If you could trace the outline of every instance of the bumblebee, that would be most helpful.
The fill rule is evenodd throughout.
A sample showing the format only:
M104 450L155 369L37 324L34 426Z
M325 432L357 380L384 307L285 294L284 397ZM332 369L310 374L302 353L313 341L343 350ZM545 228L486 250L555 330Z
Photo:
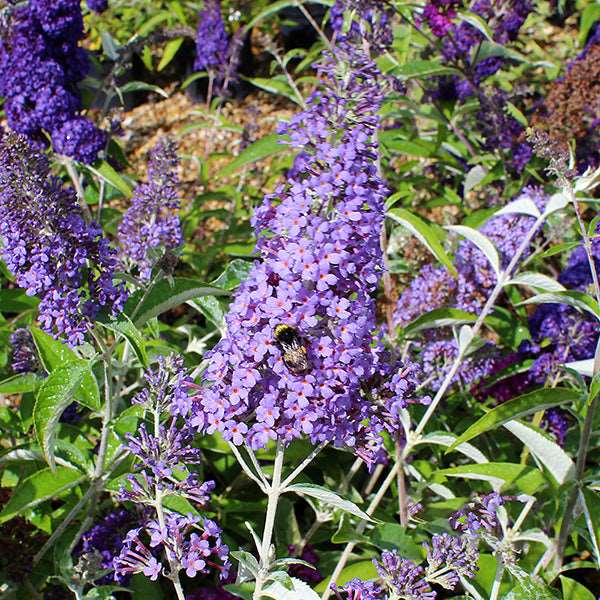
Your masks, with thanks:
M274 330L274 334L275 340L282 353L283 362L291 373L298 375L309 371L309 364L307 354L307 350L297 330L290 326L281 324L276 326Z

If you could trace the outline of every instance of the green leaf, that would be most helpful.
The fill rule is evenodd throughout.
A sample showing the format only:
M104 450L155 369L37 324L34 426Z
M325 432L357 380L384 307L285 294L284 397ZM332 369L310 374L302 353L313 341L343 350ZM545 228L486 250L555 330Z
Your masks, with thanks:
M63 492L77 485L83 481L84 477L80 472L74 469L59 466L53 472L49 467L36 472L25 479L17 486L8 502L0 514L0 523L4 523L19 514L47 500L54 498Z
M33 412L34 425L38 442L51 469L55 469L54 447L57 427L59 419L66 408L73 402L75 394L82 382L84 375L88 368L87 364L83 361L73 361L57 367L44 382L38 392Z
M87 169L110 185L121 192L127 197L131 197L132 191L130 187L120 174L116 172L114 168L107 161L102 161L94 167L87 165ZM123 91L129 84L128 84L120 89Z
M45 370L50 373L58 367L66 363L80 360L76 353L67 346L39 329L31 327L30 330L40 358ZM82 382L75 396L75 400L84 406L95 411L100 409L101 405L100 396L97 382L88 363L87 371L84 374Z
M488 25L483 18L480 17L480 16L470 12L458 12L458 18L462 20L481 32L488 41L494 43L493 35Z
M11 313L20 313L27 310L35 309L39 303L39 299L33 296L27 296L25 292L21 289L2 289L0 292L0 312Z
M146 350L145 342L140 332L126 315L122 314L118 320L103 324L106 328L123 335L128 341L142 365L147 368L149 364L148 357Z
M303 581L292 577L290 580L292 585L292 589L287 589L281 582L275 581L267 587L263 588L262 596L275 599L273 600L320 600L320 596L307 584Z
M250 553L243 551L234 551L230 553L232 557L238 561L239 565L237 579L238 583L242 583L257 578L260 568L260 567L255 557Z
M446 266L453 276L457 276L456 270L451 260L444 250L438 235L434 228L412 213L405 209L401 208L394 208L387 211L387 216L391 219L399 223L410 231L422 242L437 259L441 263Z
M472 425L448 448L447 452L454 450L461 443L469 441L485 432L492 430L512 420L519 419L539 411L559 405L576 401L581 396L577 391L567 388L555 388L551 389L540 389L505 402L491 410Z
M161 60L157 68L158 72L162 71L173 59L184 41L184 37L180 37L171 40L166 44Z
M537 253L535 258L540 259L546 258L569 251L579 246L581 242L566 242L568 243L557 244L549 248L545 251L538 254Z
M592 543L593 553L597 564L600 568L600 499L595 492L587 488L580 489L580 498L587 527Z
M203 296L225 296L230 294L225 290L207 285L192 279L176 278L171 282L166 279L162 279L153 286L147 295L140 291L129 298L124 311L138 328L151 319L190 300Z
M558 303L567 304L583 311L588 312L600 320L600 308L597 301L587 294L569 289L568 291L539 294L520 303L519 305L549 303Z
M399 79L406 80L416 78L423 78L435 76L455 74L459 74L458 70L438 62L422 60L412 60L403 65L395 66L390 72Z
M506 104L508 111L514 119L520 123L523 127L527 128L529 125L528 121L524 114L513 104L507 101Z
M254 265L254 263L250 261L241 259L233 259L227 266L223 272L218 278L211 282L211 285L229 291L233 290L239 286L242 282L246 280L250 271Z
M461 325L476 322L477 316L459 309L447 308L440 308L429 312L417 318L409 323L404 329L404 333L408 335L413 334L419 331L427 329L444 327Z
M573 579L565 577L561 575L560 578L563 596L563 600L596 600L595 596L585 587Z
M582 48L584 46L590 31L594 25L600 18L600 4L592 3L590 5L586 6L581 15L580 23L579 44Z
M297 0L280 0L270 3L266 8L252 18L246 27L249 30L260 22L269 17L284 9L284 8L297 6ZM333 0L311 0L311 4L319 4L327 6L333 6Z
M491 241L486 236L476 229L460 225L453 226L446 226L446 229L453 231L464 237L474 244L486 257L493 268L498 277L500 273L500 262L497 250Z
M531 452L544 466L552 475L559 485L573 479L575 474L575 465L571 459L562 448L547 436L531 426L522 423L517 421L510 421L503 426L523 442L523 443Z
M378 574L376 568L371 560L363 560L351 564L344 568L337 579L337 585L342 585L355 578L358 578L364 581L378 579ZM326 578L314 588L316 592L323 593L329 584L329 578Z
M126 93L138 91L146 91L156 93L160 95L165 98L169 97L168 93L160 87L156 85L141 81L130 81L123 86L118 89L123 93Z
M564 286L554 279L544 274L533 272L523 272L515 275L511 280L507 281L504 285L523 285L544 292L560 292L565 291Z
M269 93L274 94L281 95L300 105L302 104L301 100L285 77L286 76L266 78L254 77L255 78L246 77L242 78L255 86Z
M286 144L281 143L287 137L275 134L270 134L256 141L241 152L236 158L217 173L216 177L225 177L230 175L242 167L273 155L281 153L289 148Z
M505 462L491 462L487 463L463 465L436 471L436 474L448 477L458 477L475 480L486 481L495 486L505 488L515 487L524 493L533 494L545 481L541 472L537 469L525 465Z
M415 139L411 140L406 139L404 132L397 129L392 129L379 132L379 143L388 150L401 154L426 158L433 156L436 151L436 147L433 143L422 140Z
M34 373L23 373L14 375L0 382L0 394L16 394L36 391L43 379Z
M533 201L529 198L525 197L521 197L511 202L494 212L494 216L498 216L510 214L522 214L530 216L537 219L542 215Z
M153 16L144 23L134 34L133 38L144 38L155 29L158 25L164 21L169 19L171 17L167 11L161 11Z
M368 521L373 522L372 518L353 503L343 498L336 493L324 487L318 485L306 483L291 484L285 488L285 492L293 492L301 495L305 495L317 499L325 504L349 513Z
M184 80L184 81L181 85L181 89L185 89L191 85L194 82L199 79L208 77L208 73L205 71L200 71L192 74Z
M487 176L488 172L482 165L477 165L470 169L465 178L464 185L464 196L473 189Z
M423 557L422 546L415 543L412 533L407 532L406 528L397 523L384 523L374 528L371 537L371 542L383 550L389 550L396 549L402 557L413 561L420 562Z
M503 597L503 600L556 600L557 598L554 594L551 589L546 586L543 582L535 580L529 576L521 577L519 582L508 594Z

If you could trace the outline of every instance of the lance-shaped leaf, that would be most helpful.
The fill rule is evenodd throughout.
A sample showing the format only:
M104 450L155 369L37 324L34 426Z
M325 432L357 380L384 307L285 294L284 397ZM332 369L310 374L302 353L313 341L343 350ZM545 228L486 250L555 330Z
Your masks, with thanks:
M281 142L287 140L287 136L272 134L264 137L256 141L246 148L231 162L218 172L217 177L225 177L230 175L242 167L273 155L281 153L289 149L287 144Z
M483 234L477 230L466 226L458 225L453 226L446 226L446 229L453 231L464 237L476 245L488 260L498 277L500 273L500 262L497 250L491 241Z
M558 281L546 275L535 272L524 272L517 274L504 285L521 285L545 292L561 292L567 290Z
M573 307L591 314L600 320L600 308L597 301L589 295L582 292L571 290L565 291L539 294L520 303L521 305L528 304L555 303L560 303L567 304Z
M533 494L546 481L539 469L520 464L503 462L463 465L437 471L436 474L442 475L446 477L458 477L489 482L496 491L506 487L513 487L526 494Z
M600 566L600 497L593 491L587 488L580 489L580 499L587 527L591 538L594 556L598 565Z
M548 437L531 426L515 421L511 421L504 424L505 428L518 437L536 458L552 475L557 482L561 485L568 481L573 479L575 474L575 465L571 459L562 448Z
M53 471L56 467L55 462L54 451L56 432L59 419L63 412L74 400L75 393L81 384L84 374L88 368L87 364L83 361L74 361L57 367L52 372L39 389L33 412L33 420L38 441L47 462Z
M412 334L425 329L462 325L475 322L477 318L477 316L462 310L453 308L439 308L431 311L418 317L407 325L404 329L404 334Z
M585 587L573 579L565 577L561 575L560 577L563 600L596 600L596 597Z
M202 283L193 279L181 278L176 278L171 281L164 279L155 284L147 294L139 292L130 297L125 307L125 312L137 327L140 327L149 320L192 299L204 296L224 296L229 295L228 291Z
M285 489L286 492L294 492L301 495L305 495L316 499L328 505L372 522L373 520L370 516L353 503L343 498L336 493L324 487L318 485L306 483L288 485Z
M495 216L499 216L509 214L525 214L537 218L541 216L541 213L531 198L523 197L515 200L509 203L494 213Z
M85 477L81 472L74 469L59 466L53 471L48 468L43 469L34 473L19 483L13 492L11 497L0 514L0 523L4 523L19 514L45 501L55 497L61 493L79 484Z
M80 360L76 353L70 348L43 331L32 327L30 330L40 358L45 370L50 374L58 367L67 363L79 361ZM99 410L101 405L99 391L96 379L94 376L88 362L88 368L84 374L80 385L75 395L75 400L81 404L93 410Z
M420 218L403 208L393 208L386 213L388 217L406 228L414 234L429 250L437 259L441 263L456 277L457 273L452 261L443 248L438 234L435 229Z
M108 323L103 323L104 327L122 335L125 337L131 346L142 365L147 368L149 363L144 339L139 331L127 316L122 314L119 319Z
M293 577L288 579L291 583L291 589L289 589L283 585L280 581L275 581L263 590L262 596L277 600L320 600L320 596L304 582Z
M569 388L560 388L540 389L513 399L502 404L491 410L472 425L450 446L447 452L454 450L460 444L468 441L486 432L496 428L510 421L521 418L539 411L577 400L581 396L578 392Z

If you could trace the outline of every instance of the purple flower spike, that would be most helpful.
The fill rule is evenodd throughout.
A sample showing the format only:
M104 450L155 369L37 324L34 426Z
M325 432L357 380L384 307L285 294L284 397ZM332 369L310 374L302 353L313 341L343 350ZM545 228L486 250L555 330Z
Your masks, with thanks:
M4 96L7 120L10 128L24 135L40 148L48 146L48 134L57 152L88 164L94 162L105 146L107 136L90 121L80 115L82 104L77 85L89 72L89 61L85 52L78 44L84 36L83 19L79 0L32 0L12 12L7 31L0 32L0 96Z
M452 515L450 519L450 523L455 530L473 535L477 535L483 532L488 532L492 531L498 526L497 509L504 504L504 498L499 494L494 492L470 502L464 507Z
M431 546L427 545L427 557L428 565L426 570L428 582L436 583L447 589L454 590L461 576L472 578L478 569L477 562L479 558L478 543L477 538L472 536L462 536L458 537L447 534L433 535Z
M28 295L36 295L40 298L39 319L43 329L58 336L64 336L72 346L84 342L84 335L101 309L105 308L113 314L121 310L125 299L124 287L113 283L113 275L116 265L115 254L97 223L86 223L72 189L63 187L60 181L50 175L50 166L46 157L32 148L27 140L13 132L0 136L0 237L2 241L1 255L19 286L25 289Z
M431 588L425 577L425 570L420 566L415 565L412 561L401 558L396 551L384 551L381 556L381 562L373 561L384 586L390 591L392 597L405 598L411 600L435 600L436 594Z
M148 166L148 182L140 184L135 188L131 203L118 229L123 251L123 262L137 268L142 279L148 281L151 277L153 266L160 257L155 255L159 249L163 251L174 250L183 243L180 220L176 212L180 206L177 169L179 164L175 143L167 139L162 139L151 151Z
M319 69L324 88L311 97L308 108L280 130L288 135L292 146L302 150L303 158L283 185L256 209L253 220L261 262L256 262L236 294L226 319L227 334L210 353L205 385L195 392L193 426L205 433L221 432L236 445L246 440L254 449L263 448L270 440L281 439L285 444L306 434L314 444L326 441L352 446L367 461L381 460L383 427L399 428L398 411L412 400L414 377L412 369L391 361L380 340L373 343L376 320L375 292L384 267L379 238L383 219L386 188L377 171L377 148L375 136L382 93L379 74L373 62L347 43L339 43L337 56ZM362 422L371 418L369 427Z

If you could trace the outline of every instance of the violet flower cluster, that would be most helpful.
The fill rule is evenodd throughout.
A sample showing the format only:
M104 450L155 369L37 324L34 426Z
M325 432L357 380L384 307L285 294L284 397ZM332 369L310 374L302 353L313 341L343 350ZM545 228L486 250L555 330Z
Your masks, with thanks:
M481 83L498 71L506 60L497 52L481 57L488 42L480 30L467 21L458 18L458 11L465 3L455 0L429 0L423 11L421 21L427 22L435 36L441 39L441 53L446 64L460 66L465 76L443 77L439 79L439 88L433 95L442 98L457 98L462 101L475 94L479 98L480 108L476 123L482 134L484 149L492 151L499 149L505 150L507 158L506 163L519 175L532 157L531 149L525 140L525 129L507 110L508 97L505 93L497 91L492 95L486 94L480 87ZM484 20L490 28L495 44L504 45L516 39L519 31L533 7L532 0L476 0L472 5L463 7Z
M427 545L427 565L425 573L426 580L431 583L435 583L448 590L453 590L459 582L459 577L473 578L478 570L477 562L479 558L478 543L477 537L468 535L455 536L447 534L439 534L432 537L431 546Z
M29 330L24 328L19 328L12 333L9 340L12 347L11 366L12 371L16 374L30 373L38 370L39 364L33 338Z
M161 257L161 252L174 250L181 245L183 241L180 220L176 212L180 208L178 167L179 163L175 142L165 138L159 141L150 153L147 182L139 184L134 191L131 202L118 229L122 250L122 261L127 269L137 269L140 278L145 281L150 280L153 267Z
M10 30L0 35L0 95L5 98L4 106L8 123L12 129L26 136L39 147L47 145L46 133L50 135L55 151L85 163L92 163L106 144L106 134L95 127L93 123L80 115L82 105L77 83L83 79L89 70L89 62L85 52L78 44L84 36L83 19L79 0L32 0L23 6L16 7L12 12Z
M215 92L219 94L226 92L230 84L237 80L237 74L243 42L244 31L242 27L231 37L227 32L225 22L223 18L220 0L205 0L203 9L199 12L199 19L196 36L196 56L193 68L197 71L206 71L212 79Z
M437 37L444 37L452 30L454 20L457 15L457 10L462 4L461 0L429 0L423 9L420 21L425 21L428 25L432 32Z
M114 285L113 276L116 265L115 254L96 222L86 223L73 190L62 185L61 181L51 175L49 162L42 153L34 149L24 137L11 132L0 137L0 239L2 243L0 254L19 286L25 289L27 294L40 297L39 318L43 329L58 336L64 336L72 346L82 343L86 332L102 308L114 314L122 309L125 297L123 285Z
M461 240L458 245L454 262L459 276L455 279L444 266L425 265L399 298L394 314L394 324L403 327L422 315L439 308L456 308L477 315L483 308L497 282L497 277L490 263L481 250L468 240ZM422 368L423 379L433 391L437 391L458 354L458 342L446 331L438 329L433 332L429 331L422 336L423 342L412 346L412 350L418 353L418 361ZM495 246L499 254L501 267L505 269L536 220L532 217L520 214L510 214L492 217L479 229ZM453 380L466 387L483 379L495 371L502 358L491 343L487 343L465 358ZM541 210L548 199L539 188L526 187L516 199L531 199ZM523 259L530 253L529 249L523 255Z
M473 53L474 48L486 41L482 32L467 21L462 20L445 28L446 34L442 42L442 54L447 63L462 63L470 70L470 78L457 80L456 85L459 97L463 99L473 94L476 87L485 79L497 72L501 67L504 59L498 56L491 56L478 60L479 53ZM493 38L496 43L503 45L516 38L520 29L533 8L532 0L476 0L467 10L483 19L491 29Z
M108 7L108 0L87 0L87 5L90 10L97 13L101 13L105 11Z
M325 579L318 569L320 558L311 545L307 544L302 548L302 552L298 555L295 545L288 546L288 550L290 557L296 557L313 567L300 563L290 564L288 568L288 574L292 577L299 579L311 585L314 585Z
M136 435L128 435L127 449L135 458L135 473L128 475L128 485L120 490L120 500L129 501L149 507L140 526L129 531L125 537L121 551L114 559L115 578L141 572L154 581L161 575L178 581L180 569L189 577L195 577L198 573L207 574L213 569L219 571L222 578L226 578L229 571L228 548L222 541L220 527L213 521L205 517L178 514L167 510L163 505L163 499L169 495L187 498L201 507L205 507L215 486L213 481L201 483L196 473L191 472L189 466L200 462L200 451L192 446L193 433L187 424L190 406L187 390L188 381L184 373L182 359L173 357L161 358L157 369L146 374L147 387L133 398L133 402L144 407L155 426L151 434L142 423ZM164 413L168 414L166 424L161 422Z
M383 51L391 46L393 42L393 35L392 22L393 12L384 3L377 0L336 0L330 11L330 21L331 27L337 39L352 39L360 43L366 42L374 52ZM344 22L349 16L350 22Z
M382 552L380 561L373 559L378 575L377 581L364 582L358 579L354 579L341 587L331 586L338 600L393 600L402 598L412 600L435 600L438 594L432 587L432 583L449 590L454 590L459 581L460 577L473 578L478 569L477 563L479 559L478 538L472 535L455 536L447 534L435 534L431 540L431 545L425 544L427 552L427 564L422 566L400 556L396 550Z
M256 249L260 256L236 294L226 319L227 334L210 353L205 385L196 393L193 423L202 433L220 432L237 446L246 440L254 450L265 446L270 440L279 439L286 443L305 434L315 443L327 441L352 446L369 461L382 448L381 423L374 429L364 425L363 420L393 414L410 401L413 387L411 375L390 362L381 342L373 343L376 313L374 295L384 266L379 239L386 188L377 171L377 112L383 95L375 63L349 44L339 43L336 56L318 68L323 86L308 99L308 107L281 130L289 136L291 146L302 151L289 178L254 211L253 224L258 240ZM287 346L277 341L276 333L283 324L287 332Z
M471 535L478 535L484 532L493 532L498 526L498 520L497 511L500 506L504 505L505 499L497 491L484 496L476 498L451 516L450 521L451 526L456 530Z
M381 587L372 581L363 581L357 578L354 578L341 587L337 587L333 584L331 586L338 600L381 600L382 598L383 591Z
M135 515L124 509L119 509L110 512L84 533L74 553L80 557L94 554L100 556L99 567L107 572L96 579L99 585L111 584L115 578L119 585L126 585L130 577L123 575L113 576L113 562L114 556L120 553L123 545L123 536L135 521Z
M417 600L435 600L436 594L431 588L430 584L425 578L425 569L409 560L401 557L397 551L384 551L381 556L381 563L374 559L373 560L383 587L390 592L389 597L396 598L407 598Z

